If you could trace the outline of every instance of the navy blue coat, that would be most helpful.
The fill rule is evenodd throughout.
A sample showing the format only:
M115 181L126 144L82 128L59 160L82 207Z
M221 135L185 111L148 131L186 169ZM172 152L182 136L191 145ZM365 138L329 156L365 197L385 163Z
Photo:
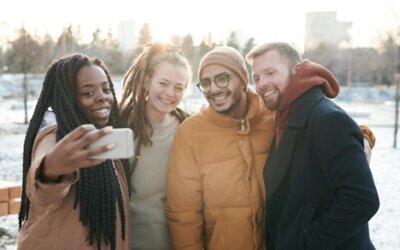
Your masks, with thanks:
M322 250L326 249L345 250L366 250L375 249L370 239L368 225L369 219L377 212L379 205L379 199L370 169L363 148L363 136L357 124L339 107L333 102L326 98L320 87L315 87L297 99L277 148L273 142L264 171L264 178L266 186L267 196L265 209L266 239L268 250Z

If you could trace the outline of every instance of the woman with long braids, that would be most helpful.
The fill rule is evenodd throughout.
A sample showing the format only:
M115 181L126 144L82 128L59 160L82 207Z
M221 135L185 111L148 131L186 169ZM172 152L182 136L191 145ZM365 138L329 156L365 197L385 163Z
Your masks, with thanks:
M130 226L129 222L128 191L123 165L120 160L93 160L92 156L111 149L112 145L90 149L86 146L111 131L112 127L119 127L118 109L112 81L106 68L99 59L91 60L85 56L77 54L62 59L54 63L46 73L41 93L27 131L25 139L23 161L23 189L19 216L20 230L18 249L40 250L49 249L124 249L130 250ZM55 115L55 124L46 126L46 122Z
M122 99L120 106L120 110L123 126L131 128L134 132L135 156L131 161L128 181L130 185L130 198L132 241L132 250L171 250L171 246L165 212L166 189L167 169L171 144L176 128L189 115L177 107L182 100L184 92L191 79L191 67L179 49L175 46L158 42L145 46L143 52L136 58L124 77Z

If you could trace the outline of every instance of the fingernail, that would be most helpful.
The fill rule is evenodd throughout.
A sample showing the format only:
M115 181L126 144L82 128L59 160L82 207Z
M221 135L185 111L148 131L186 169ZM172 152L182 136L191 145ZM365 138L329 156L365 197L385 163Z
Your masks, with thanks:
M108 150L115 148L116 145L114 144L108 144L107 147Z
M82 125L83 128L88 131L91 131L96 129L94 125L92 124L86 124Z
M112 126L108 126L104 128L104 132L107 134L112 132L113 131L113 127Z

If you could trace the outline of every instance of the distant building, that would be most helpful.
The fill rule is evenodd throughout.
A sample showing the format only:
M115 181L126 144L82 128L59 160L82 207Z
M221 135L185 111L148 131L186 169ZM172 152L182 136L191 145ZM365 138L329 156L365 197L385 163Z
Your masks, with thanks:
M351 40L351 36L349 30L353 24L350 22L341 22L337 20L337 12L331 11L329 12L311 12L306 14L305 31L305 51L312 49L322 44L330 45L335 47L339 47L342 42L349 41Z
M124 51L126 51L134 48L137 46L139 30L140 26L139 22L131 19L132 20L127 20L119 21L118 24L118 32L117 37L119 42L120 48Z

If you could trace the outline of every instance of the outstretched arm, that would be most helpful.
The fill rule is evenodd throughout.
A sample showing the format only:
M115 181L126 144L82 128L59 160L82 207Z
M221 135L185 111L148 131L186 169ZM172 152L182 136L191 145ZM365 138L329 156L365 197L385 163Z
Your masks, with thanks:
M56 134L56 126L47 128L40 132L38 134L33 147L32 163L27 175L27 195L30 201L39 205L46 206L61 200L68 193L70 186L78 180L78 169L95 166L101 163L103 160L91 160L90 156L109 150L106 146L92 149L88 149L87 145L104 135L110 132L111 128L104 128L93 133L87 133L96 129L91 125L82 125L74 130L56 143L55 132Z

